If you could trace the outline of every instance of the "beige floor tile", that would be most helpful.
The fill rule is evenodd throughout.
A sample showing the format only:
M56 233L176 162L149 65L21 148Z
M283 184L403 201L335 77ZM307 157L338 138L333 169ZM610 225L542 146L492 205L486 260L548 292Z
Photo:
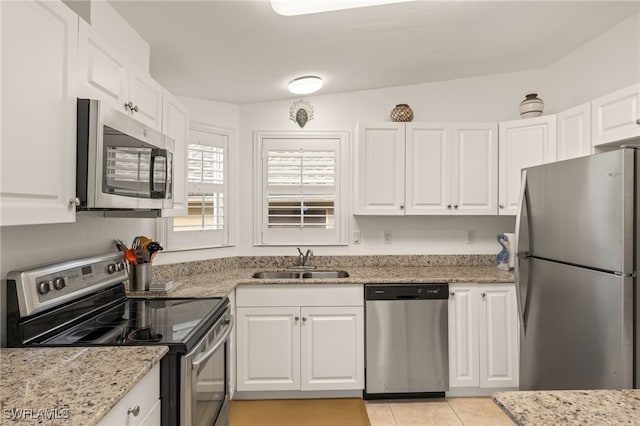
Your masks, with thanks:
M398 426L463 426L454 412L445 400L436 400L425 402L398 402L389 404Z
M512 424L510 419L504 413L490 398L448 398L447 401L455 413L465 426L498 426L503 425L508 426Z
M388 403L384 402L371 402L367 401L366 404L367 413L371 424L371 426L397 426L396 422L390 407Z

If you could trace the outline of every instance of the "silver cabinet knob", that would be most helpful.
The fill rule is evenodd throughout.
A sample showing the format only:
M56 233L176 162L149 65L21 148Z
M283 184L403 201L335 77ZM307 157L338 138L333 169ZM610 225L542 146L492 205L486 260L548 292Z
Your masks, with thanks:
M126 110L130 110L133 109L134 106L132 102L130 100L129 102L124 104L124 106Z
M404 205L401 205L399 206L402 211L404 209Z
M81 201L80 201L79 197L75 197L75 198L70 199L69 204L71 206L79 207L81 205Z
M450 205L449 203L447 206L447 209L451 209L452 207L451 203Z
M138 112L139 111L139 107L136 105L132 107L131 110L135 112Z
M480 294L482 298L485 298L486 297L486 293L485 292L481 292Z
M500 209L504 209L504 204L500 204L499 207Z
M303 322L306 322L307 320L306 316L305 318L304 316L302 319Z
M458 209L458 205L456 203L454 206L454 209Z
M137 405L133 408L129 408L126 415L133 414L134 417L136 417L139 415L140 409L139 405Z
M455 292L453 291L452 290L449 294L451 295L449 296L453 296L451 297L455 296Z
M640 125L640 118L636 120L636 124Z
M300 318L297 316L295 316L294 319L296 322L299 321Z

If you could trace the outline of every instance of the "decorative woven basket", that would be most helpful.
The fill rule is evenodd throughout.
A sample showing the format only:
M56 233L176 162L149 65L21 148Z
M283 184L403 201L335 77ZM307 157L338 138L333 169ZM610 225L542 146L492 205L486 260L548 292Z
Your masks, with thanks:
M413 112L411 108L408 104L398 104L391 110L390 116L393 122L408 122L412 121L414 117Z

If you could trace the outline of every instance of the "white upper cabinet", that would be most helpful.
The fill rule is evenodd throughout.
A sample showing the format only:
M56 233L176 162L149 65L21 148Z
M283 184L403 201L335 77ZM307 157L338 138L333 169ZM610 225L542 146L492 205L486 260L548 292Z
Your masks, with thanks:
M556 161L556 115L548 115L534 118L499 123L499 215L516 215L520 196L521 170L528 167Z
M175 141L175 147L173 161L173 170L174 174L173 179L173 209L162 209L162 216L187 216L187 191L186 187L187 177L187 159L189 127L189 111L177 98L164 89L163 96L162 133Z
M454 124L452 128L452 160L451 165L452 175L451 194L452 213L459 215L495 215L497 211L498 197L498 133L497 124L483 123L464 123L462 124Z
M360 123L358 129L358 138L355 151L356 175L354 214L391 215L432 215L497 214L497 127L494 123Z
M588 102L557 114L557 160L559 161L589 155L593 152L591 140L591 103Z
M1 11L2 111L1 123L2 154L0 158L1 179L0 196L0 222L1 226L71 222L75 221L75 199L77 55L78 16L60 1L30 1L10 2L4 1L0 3Z
M127 59L115 45L109 40L84 21L80 19L78 47L80 78L79 96L95 99L100 99L115 108L156 130L161 131L162 115L162 87L151 78L149 74Z
M403 123L360 123L357 130L357 141L354 154L356 165L354 193L354 214L389 215L404 215L404 209L405 127Z
M638 83L592 101L592 138L593 146L614 143L633 138L640 138L640 83Z

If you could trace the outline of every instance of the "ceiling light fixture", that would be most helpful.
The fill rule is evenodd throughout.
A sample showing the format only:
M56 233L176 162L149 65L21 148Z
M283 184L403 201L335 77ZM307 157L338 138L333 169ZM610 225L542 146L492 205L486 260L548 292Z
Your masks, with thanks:
M323 81L320 77L316 76L304 76L293 79L288 83L288 88L291 93L296 94L303 95L313 93L317 91L323 87Z
M277 13L284 16L293 16L333 11L363 7L375 6L387 4L407 2L416 0L271 0L272 9Z

